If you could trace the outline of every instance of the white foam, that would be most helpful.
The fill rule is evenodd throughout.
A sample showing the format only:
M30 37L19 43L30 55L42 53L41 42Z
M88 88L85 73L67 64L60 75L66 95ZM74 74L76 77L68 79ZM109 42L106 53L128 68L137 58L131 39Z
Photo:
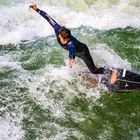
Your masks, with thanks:
M96 46L96 48L93 53L95 54L92 56L97 56L98 61L102 62L103 63L108 64L110 66L117 67L126 68L130 69L131 68L131 64L125 59L123 59L119 56L118 55L116 52L113 52L115 51L104 44L98 44L100 45Z
M99 97L100 97L100 90L95 89L97 88L89 87L88 88L82 83L86 83L86 81L83 82L81 78L80 80L80 77L77 77L75 72L79 70L77 67L78 64L77 63L74 67L74 69L69 69L68 66L63 66L59 68L54 67L50 65L48 65L43 69L39 72L33 75L27 74L23 75L21 74L18 81L21 85L22 86L28 88L29 94L35 99L37 103L41 104L43 107L44 108L51 108L53 115L59 118L62 118L66 115L64 114L66 107L65 109L65 104L68 102L81 92L81 93L85 94L90 97L95 97L94 101L95 100ZM63 100L56 100L55 97L60 95L57 94L63 94L64 98ZM84 67L82 66L78 66L79 67L82 69Z
M20 68L20 64L19 63L14 61L12 57L8 55L4 55L6 56L0 56L0 73L5 73L12 70Z
M71 80L72 79L71 74L73 73L73 69L72 69L67 66L61 66L63 67L57 68L52 69L50 73L48 74L51 76L55 79L61 78L62 80L62 78L66 80Z
M4 120L4 118L0 118L0 139L3 140L14 140L21 139L23 136L24 131L22 130L20 124L19 126L18 121L15 121L17 120L12 118L11 120L5 118Z
M2 18L0 20L1 24L0 25L1 32L0 33L0 43L1 45L5 44L14 43L14 44L19 42L22 40L30 40L34 38L34 37L38 37L41 36L41 37L50 35L53 33L53 29L51 28L50 28L49 24L44 21L44 19L39 17L39 15L35 13L35 12L28 9L28 5L21 5L23 6L18 6L10 8L10 10L6 9L5 11L3 9L0 15ZM5 13L6 11L6 16L5 16L1 16ZM19 12L20 10L20 14Z
M140 28L140 5L138 0L133 1L133 2L129 0L127 1L121 1L114 3L113 2L104 0L106 2L99 1L93 2L92 0L91 5L86 5L89 4L82 0L78 0L80 1L80 3L76 2L74 6L75 1L73 0L69 2L62 0L58 2L57 0L52 0L54 1L46 1L48 2L41 1L37 1L38 5L39 8L44 10L45 11L55 19L59 23L63 25L65 25L71 28L82 26L80 25L88 26L99 29L109 29L119 27L123 27L130 26ZM22 40L29 40L35 37L42 37L54 34L54 32L51 26L38 14L32 10L28 8L30 4L32 4L33 3L29 1L27 2L11 6L10 8L4 8L0 9L0 31L1 29L0 36L0 44L17 43L21 41Z

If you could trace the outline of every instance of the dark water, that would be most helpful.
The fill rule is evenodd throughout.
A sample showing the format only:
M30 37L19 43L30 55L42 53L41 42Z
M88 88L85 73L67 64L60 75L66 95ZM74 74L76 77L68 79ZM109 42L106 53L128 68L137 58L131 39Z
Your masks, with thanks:
M16 45L9 44L9 45L0 45L0 57L1 61L0 72L0 115L1 131L0 135L1 139L24 139L28 140L41 139L54 139L58 140L67 139L74 140L78 139L82 140L129 140L140 140L140 93L139 91L131 93L111 93L99 87L93 87L89 82L89 81L78 75L76 73L79 69L86 68L84 64L80 62L74 66L76 70L70 71L68 70L66 61L68 56L67 52L61 48L59 46L54 36L50 36L46 38L40 38L30 41L24 41ZM92 28L81 26L83 27L72 29L73 34L80 40L86 43L89 47L92 55L96 63L110 63L109 59L101 59L105 58L104 53L106 52L111 56L113 56L112 64L120 65L122 66L124 62L129 65L136 71L140 71L140 30L129 27L123 29L121 28L100 31Z

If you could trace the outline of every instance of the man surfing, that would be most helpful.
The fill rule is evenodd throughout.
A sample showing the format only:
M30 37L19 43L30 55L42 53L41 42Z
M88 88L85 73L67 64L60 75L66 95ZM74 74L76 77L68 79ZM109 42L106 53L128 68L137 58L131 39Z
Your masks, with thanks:
M35 5L31 5L30 8L31 8L38 13L48 21L49 23L53 28L55 32L57 39L57 40L61 47L69 51L69 68L72 68L73 64L74 64L75 56L81 58L85 63L91 73L96 74L103 74L104 70L104 68L97 68L94 63L89 51L88 47L83 43L78 40L73 36L71 35L71 31L67 28L64 26L59 25L58 23L45 12L41 10Z

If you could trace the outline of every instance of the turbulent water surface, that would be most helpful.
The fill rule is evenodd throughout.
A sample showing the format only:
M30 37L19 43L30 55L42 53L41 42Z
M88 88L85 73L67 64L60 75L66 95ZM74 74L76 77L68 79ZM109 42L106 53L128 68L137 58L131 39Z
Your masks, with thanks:
M54 18L61 24L65 25L71 29L73 35L88 45L89 48L96 65L99 64L105 64L117 67L123 67L140 71L140 0L70 0L33 0L4 0L0 2L0 140L7 140L78 140L140 140L140 91L128 94L124 93L120 94L108 92L106 88L101 86L96 87L91 84L85 75L79 75L79 72L87 71L85 64L80 60L76 58L76 63L72 69L68 69L68 53L59 46L55 37L53 30L49 24L35 12L28 8L30 4L36 3L40 9L44 10Z

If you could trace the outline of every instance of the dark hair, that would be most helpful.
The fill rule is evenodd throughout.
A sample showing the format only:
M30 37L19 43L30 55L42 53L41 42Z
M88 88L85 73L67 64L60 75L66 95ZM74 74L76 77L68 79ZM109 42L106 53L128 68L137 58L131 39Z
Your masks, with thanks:
M71 37L71 31L67 28L64 26L62 26L59 32L60 35L65 39L70 39Z

